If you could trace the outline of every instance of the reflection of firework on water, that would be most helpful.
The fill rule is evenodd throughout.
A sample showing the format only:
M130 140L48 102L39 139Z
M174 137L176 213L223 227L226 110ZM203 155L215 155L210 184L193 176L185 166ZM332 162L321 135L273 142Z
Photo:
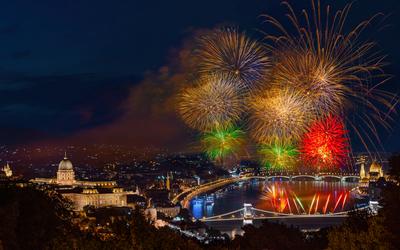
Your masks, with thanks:
M280 186L281 185L274 185L270 186L266 186L266 196L263 198L270 201L273 208L278 212L283 213L288 204L288 197L285 188Z
M344 31L346 20L350 10L351 4L345 6L343 10L333 12L328 5L325 11L321 10L320 2L311 0L312 6L311 12L302 11L304 21L296 15L289 3L283 2L288 9L288 18L293 26L288 29L273 17L267 15L267 22L271 23L279 30L281 35L275 36L267 36L268 40L272 42L269 46L275 61L272 71L273 78L272 83L279 85L289 86L302 94L315 109L313 110L320 119L330 114L338 115L350 108L355 109L354 115L359 121L355 127L351 119L347 120L368 150L364 137L374 145L372 134L379 140L374 120L385 127L389 127L390 114L399 100L396 96L379 88L387 80L382 69L384 56L380 56L374 51L375 43L361 41L360 34L376 17L361 22L348 32ZM293 33L287 31L294 28L297 32ZM372 80L377 80L376 84L371 84Z
M243 107L241 98L239 93L232 82L228 79L219 77L214 75L207 78L203 78L196 87L186 89L180 94L179 113L186 124L193 128L203 131L209 131L221 127L227 126L240 119Z
M199 42L199 47L197 51L197 55L199 58L199 70L202 75L219 74L226 75L235 79L237 86L244 87L248 87L254 83L264 78L268 72L269 60L264 49L261 44L248 38L244 33L240 33L237 29L231 28L216 30L211 34L200 37Z
M317 214L322 213L322 214L338 212L338 208L341 203L340 211L343 211L346 205L347 198L349 194L347 191L340 192L339 196L337 198L330 193L326 196L319 193L314 193L313 197L309 203L303 201L292 191L283 186L278 183L273 183L275 184L265 186L265 195L261 198L271 203L270 204L274 212L294 214ZM333 199L330 197L335 197Z
M219 128L214 130L210 132L206 132L203 136L201 141L204 150L208 156L212 159L220 160L224 157L229 154L235 153L240 147L243 143L243 137L244 133L240 129L233 127L226 128Z
M312 117L309 107L302 97L294 92L287 89L275 89L266 91L264 95L256 96L251 100L251 104L252 114L250 122L251 129L251 133L254 139L262 143L273 143L277 142L288 143L298 140L305 131Z
M262 158L262 160L267 169L279 170L288 169L292 169L297 161L298 150L294 147L290 145L287 145L279 143L270 144L262 145L258 151Z
M325 204L323 208L323 214L325 214L327 210L330 200L331 194L329 194L326 200ZM344 202L343 204L342 211L344 207Z
M301 155L305 163L317 168L326 166L327 167L339 167L344 164L345 164L349 154L349 143L346 136L347 132L344 128L343 122L337 117L329 116L321 121L317 121L312 124L308 132L303 137L300 150L302 154Z

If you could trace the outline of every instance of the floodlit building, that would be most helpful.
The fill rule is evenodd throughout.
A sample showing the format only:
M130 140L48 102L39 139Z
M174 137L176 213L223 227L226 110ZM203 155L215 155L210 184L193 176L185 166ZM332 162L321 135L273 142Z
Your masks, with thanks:
M32 183L43 184L49 184L61 186L86 187L114 187L118 184L114 181L80 181L75 179L75 174L72 162L67 158L66 153L63 158L60 162L58 166L57 174L55 178L36 178L31 180Z
M102 207L110 206L121 207L128 206L127 199L128 194L134 194L134 192L129 192L125 191L121 188L78 188L80 187L72 189L62 189L56 190L64 197L72 201L74 206L74 210L81 211L83 210L85 206Z
M366 171L365 167L365 163L361 163L360 168L360 178L361 182L365 182L376 181L381 177L384 177L384 173L381 165L375 161L373 161L370 166L368 172Z
M138 188L135 192L131 191L126 191L119 187L115 181L82 181L76 180L72 162L65 155L63 160L60 161L57 172L56 178L36 178L30 181L33 183L40 184L54 185L56 190L64 197L72 201L74 206L74 210L81 211L86 206L102 207L109 206L114 206L119 207L124 206L128 206L127 199L128 195L138 195Z
M371 165L369 171L369 178L370 182L371 180L375 181L379 179L380 177L384 177L383 170L381 165L374 161Z
M7 163L2 169L3 172L5 176L9 178L12 177L13 173L9 164Z
M180 211L180 206L175 206L165 207L157 206L159 207L155 207L156 211L162 213L168 217L172 218L178 215Z

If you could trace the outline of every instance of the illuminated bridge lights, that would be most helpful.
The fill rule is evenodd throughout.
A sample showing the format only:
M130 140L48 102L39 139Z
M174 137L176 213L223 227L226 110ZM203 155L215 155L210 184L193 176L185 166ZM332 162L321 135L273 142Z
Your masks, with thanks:
M316 213L318 214L289 214L276 212L253 208L251 204L247 204L245 203L243 208L234 211L219 215L208 217L204 217L200 220L204 222L213 222L235 220L243 220L243 224L251 224L253 220L264 219L280 219L285 218L283 219L308 218L338 218L347 217L349 213L356 211L367 210L365 209L370 209L370 205L356 209L347 211L332 213L322 214Z

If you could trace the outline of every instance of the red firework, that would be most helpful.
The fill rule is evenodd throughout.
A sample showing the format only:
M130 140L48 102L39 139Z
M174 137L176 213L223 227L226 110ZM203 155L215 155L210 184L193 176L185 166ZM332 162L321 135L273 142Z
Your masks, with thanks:
M342 120L338 117L330 115L323 120L314 122L309 129L307 133L305 133L301 143L300 151L304 162L308 165L320 168L336 168L342 166L347 160L349 153L349 142L347 136L347 132L344 127Z

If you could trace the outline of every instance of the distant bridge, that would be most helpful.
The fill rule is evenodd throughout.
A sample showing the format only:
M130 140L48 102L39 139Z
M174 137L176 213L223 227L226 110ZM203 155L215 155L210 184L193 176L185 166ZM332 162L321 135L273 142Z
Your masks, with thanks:
M232 177L220 179L197 186L191 188L183 191L172 199L171 202L175 204L179 202L185 207L188 207L190 200L196 196L206 192L214 190L226 185L234 183L239 181L243 181L251 179L263 179L267 180L280 179L284 179L292 181L297 179L306 178L311 179L317 181L322 181L329 178L337 179L341 181L345 181L349 179L360 179L359 175L355 173L322 173L318 174L306 173L267 173L266 175L260 176L256 176L251 174L238 177Z
M293 214L279 213L274 211L270 211L254 208L250 203L244 203L244 207L233 211L218 215L209 217L204 217L199 220L205 222L231 221L238 221L243 220L243 224L252 224L253 220L276 219L280 219L311 218L334 218L347 217L349 212L362 210L369 209L373 209L372 207L368 206L363 207L353 210L346 211L342 212L322 214Z
M189 201L199 194L203 193L220 188L221 187L242 180L247 179L247 177L230 177L232 178L227 178L221 179L203 184L198 186L193 187L182 192L176 196L170 201L175 204L176 204L180 201L183 206L187 208Z
M257 178L269 180L274 179L282 179L293 180L305 178L306 179L312 179L316 181L321 181L327 179L337 179L341 181L345 181L351 179L355 179L359 180L360 178L359 174L353 173L348 173L344 174L338 173L323 173L317 174L297 173L293 174L283 173L273 173L263 176L251 176L251 178Z

